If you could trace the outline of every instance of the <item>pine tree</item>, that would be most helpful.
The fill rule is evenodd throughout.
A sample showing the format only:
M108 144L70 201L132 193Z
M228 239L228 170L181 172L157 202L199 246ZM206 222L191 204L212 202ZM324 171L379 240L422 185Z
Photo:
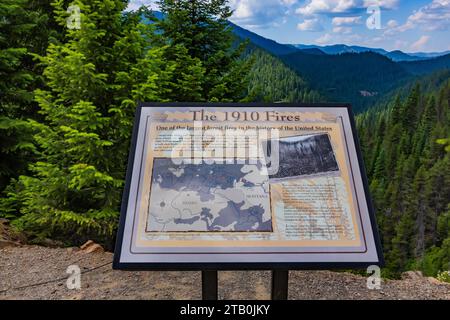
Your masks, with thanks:
M363 148L367 159L375 159L373 170L369 170L370 187L376 208L387 265L387 274L396 275L410 268L420 268L425 274L435 276L437 272L447 269L450 262L450 241L448 237L448 208L450 196L449 156L445 151L445 142L441 146L439 138L449 136L448 99L450 89L448 81L440 89L425 95L416 84L405 101L401 101L399 97L395 98L391 110L372 110L358 117L358 127L361 131L362 143L367 145ZM379 128L381 119L386 119L383 135L374 128ZM384 118L387 113L390 118Z
M433 126L436 122L437 118L437 114L435 96L430 97L426 106L420 118L419 125L414 135L414 141L413 148L415 156L418 160L421 157L430 138Z
M182 45L178 45L171 48L166 52L170 52L166 57L174 62L175 69L173 71L174 78L171 81L171 86L167 98L171 101L204 101L203 92L203 84L206 71L200 59L191 57L188 53L186 48Z
M381 149L380 153L379 153L375 163L374 169L374 173L373 175L374 179L380 180L382 181L385 179L386 175L386 168L385 163L386 165L386 159L385 150L383 149Z
M27 124L26 118L37 118L37 105L33 100L33 90L43 86L40 75L42 69L37 65L34 55L44 55L49 39L57 37L59 30L53 28L54 22L50 14L49 1L13 0L3 0L0 4L0 97L0 134L1 138L0 143L0 194L11 178L15 178L26 171L27 163L32 160L33 155L32 132Z
M180 60L193 61L195 70L179 70L173 82L178 84L178 89L184 85L183 79L178 80L178 75L184 73L188 74L194 71L201 76L201 95L188 97L180 96L184 98L199 101L235 101L243 98L247 87L246 75L251 67L251 60L240 59L245 45L234 49L233 44L234 38L227 20L233 13L227 4L228 0L162 0L158 2L161 12L166 16L156 22L162 41L169 46L166 55L169 60L180 61ZM188 51L184 52L180 47L184 47ZM196 87L199 79L195 77Z
M247 50L247 56L254 61L250 70L246 76L248 83L247 94L245 100L251 102L315 102L319 101L318 94L312 92L305 81L297 74L282 63L279 59L260 49L249 46Z
M391 119L391 123L399 123L399 122L401 119L401 102L400 97L398 94L395 99L394 103L392 107L390 121Z
M425 251L426 243L426 234L428 234L426 224L426 220L429 215L428 199L426 197L426 180L427 176L425 167L421 166L417 172L415 176L412 188L412 193L409 195L410 199L410 210L416 217L416 233L414 247L414 256L417 258L422 257Z
M38 149L38 161L31 166L33 175L21 177L15 189L10 188L8 200L12 199L20 217L13 223L38 239L49 237L67 242L78 243L89 238L106 243L111 240L117 220L121 192L123 183L132 122L137 100L158 101L171 88L168 79L172 78L173 63L164 61L164 48L152 47L152 30L141 22L142 11L135 13L123 13L126 3L120 0L103 1L99 0L82 0L74 2L81 8L81 29L67 29L65 33L65 43L51 43L42 62L45 66L44 74L48 89L36 91L36 96L44 122L32 122ZM64 27L68 15L62 1L55 1L56 20Z
M420 98L421 93L420 84L416 84L406 101L403 105L401 111L401 123L406 132L411 133L415 128L416 122L419 109Z

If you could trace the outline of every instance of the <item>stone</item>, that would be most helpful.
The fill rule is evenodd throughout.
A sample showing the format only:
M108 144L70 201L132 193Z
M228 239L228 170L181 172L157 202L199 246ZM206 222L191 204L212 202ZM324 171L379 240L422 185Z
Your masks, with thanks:
M85 250L84 251L84 252L89 253L104 252L104 250L102 246L98 244L95 243L89 247Z
M80 247L81 250L85 250L85 249L95 243L93 242L95 241L89 240L81 246Z
M100 245L91 240L89 240L79 248L85 253L104 252L104 248Z

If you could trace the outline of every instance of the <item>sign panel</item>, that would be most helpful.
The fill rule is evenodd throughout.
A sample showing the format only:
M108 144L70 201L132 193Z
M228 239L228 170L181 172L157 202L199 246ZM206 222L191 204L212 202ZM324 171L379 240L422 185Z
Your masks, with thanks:
M383 262L373 210L369 199L368 190L351 111L348 105L236 104L223 104L162 103L158 104L142 104L137 111L113 267L120 269L244 269L362 267Z

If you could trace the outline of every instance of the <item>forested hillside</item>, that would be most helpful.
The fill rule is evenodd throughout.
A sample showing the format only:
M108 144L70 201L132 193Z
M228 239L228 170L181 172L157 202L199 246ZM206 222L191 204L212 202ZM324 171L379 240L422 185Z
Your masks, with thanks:
M399 63L404 69L413 74L418 75L426 74L437 70L446 69L450 69L450 54L448 54L443 56L421 61L403 61Z
M406 99L414 88L419 85L423 94L428 94L436 91L442 86L447 83L450 78L450 69L442 69L426 75L418 76L412 78L407 81L406 84L400 86L388 93L383 97L380 98L378 102L370 106L369 109L371 113L375 114L379 111L385 110L391 106L393 101L397 98Z
M276 55L280 55L292 53L297 51L297 49L293 47L281 44L278 43L270 39L265 38L255 33L241 27L235 24L230 22L229 24L234 35L244 40L247 40L254 45L255 45L272 54Z
M449 110L450 92L450 81L447 81L442 87L424 95L419 85L414 86L407 98L403 99L397 97L386 110L369 111L357 117L357 123L370 183L370 187L374 201L387 265L387 272L392 275L404 270L419 268L429 275L436 275L439 271L448 270L450 259L450 150L446 150L446 138L450 136L450 114Z
M290 67L313 86L312 88L319 91L327 97L329 101L342 102L348 102L353 105L355 112L360 112L377 103L383 96L404 83L412 76L400 66L388 58L372 52L356 53L347 53L339 55L313 55L300 52L279 57Z
M261 49L253 48L249 54L255 60L248 75L248 101L275 102L317 102L325 100L318 92L310 89L310 85L297 74L286 66L276 57L268 53Z

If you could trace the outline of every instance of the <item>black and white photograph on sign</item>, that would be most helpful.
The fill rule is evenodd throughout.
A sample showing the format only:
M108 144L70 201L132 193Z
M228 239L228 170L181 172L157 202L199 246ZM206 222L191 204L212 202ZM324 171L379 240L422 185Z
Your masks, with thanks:
M153 163L150 198L147 223L147 232L245 232L272 232L272 227L267 169L260 162L253 164L243 164L235 163L231 164L215 163L208 164L204 162L198 164L188 163L176 163L170 158L154 158Z
M269 178L274 179L294 178L299 177L305 177L335 173L339 171L339 167L332 147L329 135L325 133L317 134L294 136L281 138L278 140L279 146L279 170L269 175ZM273 141L269 143L264 143L267 150L267 158L271 158Z

